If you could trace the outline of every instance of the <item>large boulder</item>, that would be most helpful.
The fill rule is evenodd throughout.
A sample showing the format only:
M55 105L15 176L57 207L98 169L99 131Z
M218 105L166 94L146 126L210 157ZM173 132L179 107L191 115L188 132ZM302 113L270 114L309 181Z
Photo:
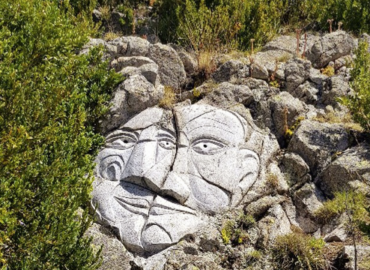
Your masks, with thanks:
M281 160L280 167L286 178L291 190L294 190L300 187L304 184L311 181L310 168L302 158L302 157L294 153L286 153L282 158Z
M180 89L184 83L186 79L186 74L183 63L178 55L174 49L169 46L158 43L151 46L148 57L155 61L159 67L159 74L161 79L161 83L166 86L170 86L176 89Z
M320 188L324 191L327 196L333 197L335 191L345 190L351 188L362 188L363 191L369 192L370 180L370 146L366 143L361 143L361 144L346 150L328 166L324 170L319 176L316 182Z
M288 146L288 151L293 152L301 156L310 167L310 171L313 176L316 176L320 170L329 164L332 156L339 152L343 151L349 147L349 136L345 128L338 124L321 123L310 120L303 120L297 130L294 134Z
M347 33L343 31L336 31L329 34L324 35L321 39L315 41L313 45L307 53L306 55L308 60L310 60L315 68L321 68L326 66L329 62L334 61L339 58L346 55L350 54L354 47L354 41L352 37Z

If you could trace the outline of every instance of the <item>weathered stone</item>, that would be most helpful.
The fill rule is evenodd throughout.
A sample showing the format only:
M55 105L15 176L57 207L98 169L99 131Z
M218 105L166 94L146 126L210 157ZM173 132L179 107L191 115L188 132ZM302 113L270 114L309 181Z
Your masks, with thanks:
M297 41L295 37L291 36L286 36L282 35L284 36L280 36L267 43L267 44L263 46L262 51L274 51L279 50L284 51L290 54L295 54L296 52L297 45Z
M318 100L318 96L319 90L315 84L311 82L306 81L304 84L302 84L295 89L295 90L291 92L292 95L302 101L308 104L316 104Z
M118 240L114 234L110 229L98 224L94 223L86 232L86 237L93 237L92 244L96 249L103 245L104 247L102 251L102 264L99 268L99 270L124 269L130 269L129 261L133 259L133 256L128 252L123 244Z
M338 124L321 123L309 120L303 120L294 134L288 146L288 151L296 153L301 156L310 167L310 171L313 176L316 176L326 165L330 163L331 158L335 153L343 151L349 146L348 144L349 137L345 128Z
M293 57L293 55L283 50L272 50L268 51L264 51L256 53L253 57L255 63L262 67L262 71L264 74L261 79L266 79L266 73L265 68L268 72L268 78L276 79L281 80L285 80L285 76L284 72L285 68L285 63ZM254 77L253 75L252 73L252 77Z
M303 104L297 99L287 92L282 92L270 99L271 105L271 112L275 127L275 133L278 140L280 144L283 144L285 132L287 128L291 127L295 122L297 117L303 115L305 111Z
M343 31L337 31L325 35L320 39L316 41L307 53L306 56L312 63L315 68L321 68L326 66L330 61L334 61L342 56L349 55L354 47L354 40L350 35Z
M346 82L342 76L333 76L328 79L323 91L322 96L322 103L326 105L331 105L336 106L338 103L337 98L342 97L346 95L350 92L350 87L348 83L349 82Z
M370 149L369 145L365 143L361 143L360 145L351 148L341 153L337 153L338 157L327 167L324 170L319 176L316 182L326 195L332 197L334 192L348 189L358 181L358 182L368 186L370 185ZM362 191L366 191L366 187L362 187Z
M163 88L159 87L155 88L151 83L147 81L145 77L141 75L133 75L121 83L118 87L114 94L113 98L111 102L112 105L106 118L101 124L104 133L120 126L132 116L137 113L157 104L164 94Z
M283 203L287 198L283 196L277 195L279 196L273 196L269 195L271 196L266 196L256 201L251 203L245 208L245 212L250 215L252 215L256 217L262 217L272 206Z
M267 213L266 217L265 217L258 222L258 226L261 232L261 235L259 241L259 246L266 247L274 243L275 239L279 236L291 233L290 224L289 220L281 205L277 204L272 207Z
M329 77L325 75L320 72L320 70L312 68L310 70L309 80L314 83L319 87L322 87L324 83L328 78Z
M328 234L324 236L324 241L327 242L345 242L348 236L347 230L343 224L342 224Z
M341 57L335 60L334 62L334 66L335 70L338 70L343 67L348 66L352 63L353 60L351 55L348 55Z
M209 94L203 99L198 104L207 104L220 107L221 108L228 108L236 104L236 103L240 103L245 105L249 105L253 99L253 95L251 91L247 86L241 85L236 85L226 82L220 84Z
M364 268L358 268L359 265L364 262L368 261L370 257L370 248L369 246L359 245L356 246L356 252L353 245L349 246L350 245L346 245L343 251L343 255L344 259L346 259L350 261L346 263L345 268L347 270L355 270L355 251L357 254L357 269L360 270L367 270Z
M179 90L184 83L186 78L186 73L184 69L184 66L180 58L174 49L169 46L158 43L151 46L149 53L149 57L156 62L159 68L159 73L162 85L169 86Z
M240 78L247 77L248 77L249 73L249 71L243 63L237 60L231 60L226 62L222 65L212 74L212 78L217 82L230 82L235 81Z
M252 65L251 63L250 69L251 73L251 77L258 79L268 80L267 79L269 78L269 74L266 68L263 66L257 63L253 63Z
M187 74L190 75L195 74L198 69L198 65L196 59L196 57L192 54L188 52L183 48L175 44L170 44L171 47L175 49L179 56L184 66L184 68Z
M298 86L306 81L310 76L311 63L309 61L298 58L297 58L290 60L286 63L285 68L285 69L286 91L291 92L295 90Z
M293 188L291 189L295 189L303 184L311 181L310 170L309 166L306 163L300 156L294 153L286 153L283 158L282 157L280 168L281 166L282 171L286 177L287 179L288 184Z
M111 63L111 67L115 69L117 72L121 70L122 68L130 66L135 67L139 67L145 64L154 64L154 61L146 57L140 56L135 56L131 57L119 57L119 58L112 61Z
M131 36L124 36L115 39L109 42L108 43L113 45L117 47L117 51L119 56L146 56L148 55L151 44L145 39L139 37Z

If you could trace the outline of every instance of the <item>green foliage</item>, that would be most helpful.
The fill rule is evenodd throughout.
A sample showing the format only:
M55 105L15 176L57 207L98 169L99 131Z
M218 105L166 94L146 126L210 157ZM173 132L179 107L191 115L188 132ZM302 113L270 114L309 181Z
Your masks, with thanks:
M352 222L356 224L365 232L370 235L370 216L368 212L369 203L365 195L361 193L352 191L344 191L340 192L336 192L334 195L334 199L325 202L322 207L318 209L315 213L316 218L322 223L326 223L330 221L344 213L350 214Z
M365 42L360 42L358 48L356 52L356 58L354 62L354 67L351 74L353 81L351 85L355 93L353 96L344 97L340 99L342 103L348 107L352 114L355 121L359 123L365 130L370 131L370 54L368 51L368 44Z
M120 5L117 7L117 11L118 11L123 14L124 14L124 17L119 20L119 21L121 25L122 32L125 34L132 34L132 32L134 21L134 13L133 8L124 5Z
M88 55L76 55L76 51L86 43L89 35L93 35L95 30L84 16L75 17L71 8L65 2L62 10L56 1L26 0L0 1L0 182L0 269L95 269L99 263L99 254L95 254L90 247L90 240L82 237L92 220L85 214L81 217L77 215L77 209L88 202L91 188L94 155L103 141L103 137L95 133L99 119L107 110L107 102L112 88L120 79L115 73L107 71L107 63L101 63L101 50L95 49Z
M254 226L255 226L256 222L253 217L254 216L241 214L236 221L227 220L221 230L221 235L224 243L226 244L239 245L245 243L249 238L247 232L248 229Z
M326 269L326 261L324 255L324 251L325 243L323 239L319 238L319 239L300 233L295 232L290 234L278 237L271 251L272 258L272 262L275 269L289 269L293 270L308 269L315 270Z

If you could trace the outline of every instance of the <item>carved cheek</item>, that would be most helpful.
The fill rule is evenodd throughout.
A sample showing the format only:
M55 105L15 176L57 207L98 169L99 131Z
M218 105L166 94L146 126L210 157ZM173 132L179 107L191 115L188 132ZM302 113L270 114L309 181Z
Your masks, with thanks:
M100 152L98 157L99 163L97 167L98 171L98 175L102 178L106 180L115 181L120 181L124 170L128 160L132 152L132 148L124 150L119 150L107 148Z
M234 148L228 148L221 152L211 155L205 155L192 151L192 161L198 172L203 179L231 192L237 187L239 180L240 172L240 164L237 157L238 149Z

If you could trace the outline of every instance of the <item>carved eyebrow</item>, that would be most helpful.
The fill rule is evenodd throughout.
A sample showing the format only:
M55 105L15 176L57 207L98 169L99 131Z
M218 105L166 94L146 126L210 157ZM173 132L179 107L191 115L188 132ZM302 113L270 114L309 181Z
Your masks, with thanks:
M130 137L131 138L136 141L137 141L139 137L139 133L135 131L127 129L125 130L118 130L111 134L107 137L106 142L112 142L112 141L120 138L124 136Z
M175 134L175 133L169 130L162 130L164 129L160 130L158 135L156 136L159 137L165 137L173 139L176 139Z

